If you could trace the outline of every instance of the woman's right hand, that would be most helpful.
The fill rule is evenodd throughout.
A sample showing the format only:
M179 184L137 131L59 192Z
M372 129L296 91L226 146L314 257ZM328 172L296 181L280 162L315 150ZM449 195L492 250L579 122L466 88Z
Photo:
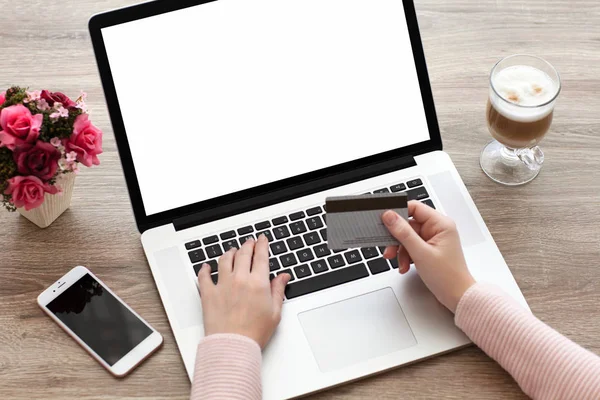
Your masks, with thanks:
M390 259L398 257L400 274L408 273L412 259L421 278L425 284L438 300L451 311L454 312L462 296L475 282L467 267L456 226L453 220L441 214L430 207L418 201L411 201L408 205L409 214L413 216L413 220L407 221L392 211L385 212L381 218L392 235L401 243L401 247L387 247L383 257Z

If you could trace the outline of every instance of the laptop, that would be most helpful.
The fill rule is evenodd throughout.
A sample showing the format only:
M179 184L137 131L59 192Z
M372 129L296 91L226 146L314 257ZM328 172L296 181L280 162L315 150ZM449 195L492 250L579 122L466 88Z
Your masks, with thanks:
M263 353L262 375L265 400L297 397L458 349L471 342L454 324L453 315L435 300L414 270L401 277L396 261L383 260L380 247L333 252L327 246L326 197L368 193L407 192L409 199L421 201L456 220L469 269L477 280L494 282L527 308L526 302L449 156L443 150L413 1L385 0L160 0L96 15L88 23L133 210L147 259L188 374L192 379L197 346L204 335L201 302L196 280L201 263L211 264L215 283L217 261L224 252L264 233L270 240L270 266L272 277L285 271L293 277L286 290L281 324Z

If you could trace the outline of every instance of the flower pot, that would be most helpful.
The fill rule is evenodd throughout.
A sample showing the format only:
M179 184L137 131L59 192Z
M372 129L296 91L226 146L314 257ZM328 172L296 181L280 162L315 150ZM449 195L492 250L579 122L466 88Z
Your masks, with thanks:
M63 212L67 210L70 205L73 189L75 177L74 172L60 176L57 180L57 185L62 189L62 193L60 193L53 195L46 193L43 204L39 207L28 211L23 208L18 208L17 211L24 217L36 225L41 228L46 228L52 224Z

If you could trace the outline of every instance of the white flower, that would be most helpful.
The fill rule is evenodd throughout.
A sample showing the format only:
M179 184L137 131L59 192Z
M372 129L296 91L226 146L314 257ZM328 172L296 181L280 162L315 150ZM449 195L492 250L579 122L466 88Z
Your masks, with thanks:
M67 161L65 159L61 158L60 160L59 158L58 165L62 172L63 171L67 170L68 166Z
M51 139L50 142L54 147L59 148L62 144L61 140L57 137L55 137Z
M62 104L57 102L58 103L55 103L54 107L56 110L54 113L50 114L50 118L54 120L58 120L57 119L62 117L64 118L68 118L69 114L68 110L63 107Z
M49 105L45 99L41 99L37 101L37 105L38 109L42 111L46 111L50 110L50 106Z
M27 98L23 100L24 103L28 103L33 101L37 101L40 100L41 96L41 91L27 91L26 94L27 94Z

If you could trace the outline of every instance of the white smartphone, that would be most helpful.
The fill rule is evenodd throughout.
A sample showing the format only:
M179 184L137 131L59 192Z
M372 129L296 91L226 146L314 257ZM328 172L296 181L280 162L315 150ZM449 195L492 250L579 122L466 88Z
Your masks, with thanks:
M37 297L38 304L47 314L114 376L121 377L126 375L162 345L163 337L108 288L105 284L86 268L78 265Z

